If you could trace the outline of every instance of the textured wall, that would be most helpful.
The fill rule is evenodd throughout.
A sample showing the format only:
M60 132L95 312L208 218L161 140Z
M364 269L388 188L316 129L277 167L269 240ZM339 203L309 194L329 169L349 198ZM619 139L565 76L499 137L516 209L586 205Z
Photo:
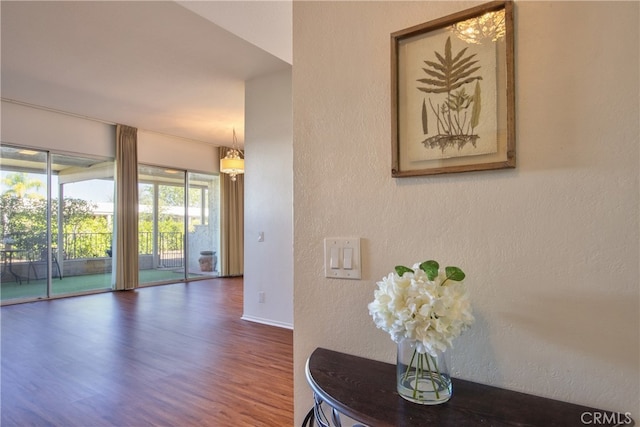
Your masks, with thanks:
M639 4L635 2L516 2L517 169L510 170L400 179L391 179L389 33L473 6L471 2L294 2L293 110L294 114L294 331L296 425L313 401L304 376L304 362L313 349L320 346L393 363L396 348L386 334L376 329L366 310L377 281L395 266L432 258L464 268L477 320L473 328L455 342L453 370L458 377L616 411L629 411L639 420L639 269L638 100ZM323 238L337 236L362 236L363 276L362 281L332 280L323 278Z
M291 70L260 77L247 82L245 89L245 233L245 257L243 318L289 328L293 328L293 186L292 121ZM264 303L259 303L258 292L265 292ZM264 241L259 243L258 238L260 232L264 233Z

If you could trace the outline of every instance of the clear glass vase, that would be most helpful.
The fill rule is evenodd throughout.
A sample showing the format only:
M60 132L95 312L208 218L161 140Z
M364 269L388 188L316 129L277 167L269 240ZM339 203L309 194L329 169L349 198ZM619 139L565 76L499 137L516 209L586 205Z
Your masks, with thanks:
M409 401L420 404L430 405L443 403L449 400L452 394L452 386L446 352L439 352L434 356L428 353L419 353L416 349L415 342L411 340L404 340L398 343L397 364L397 390L401 397Z

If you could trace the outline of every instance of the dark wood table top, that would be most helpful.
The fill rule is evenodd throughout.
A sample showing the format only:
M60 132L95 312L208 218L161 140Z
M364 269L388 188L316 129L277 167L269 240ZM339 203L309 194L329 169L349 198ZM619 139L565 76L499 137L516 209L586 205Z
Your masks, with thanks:
M594 425L603 426L633 426L634 422L627 414L610 412L476 383L453 378L453 396L448 402L438 405L421 405L409 402L399 396L396 391L396 369L395 365L359 357L317 347L307 361L307 379L314 392L328 404L349 417L373 427L436 426L440 427L493 426L532 426L549 427ZM599 422L594 422L596 416Z

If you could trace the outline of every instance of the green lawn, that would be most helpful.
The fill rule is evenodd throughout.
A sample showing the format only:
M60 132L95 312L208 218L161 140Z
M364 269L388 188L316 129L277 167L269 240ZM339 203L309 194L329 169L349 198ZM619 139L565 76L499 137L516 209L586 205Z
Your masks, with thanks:
M73 294L102 289L106 290L111 289L111 274L97 274L95 275L71 276L60 279L54 276L53 283L53 295ZM46 279L28 281L24 279L21 284L14 281L2 281L0 284L0 300L4 301L14 299L30 298L34 299L46 297ZM158 282L183 281L184 276L184 272L180 270L144 270L140 271L139 280L140 284L146 284ZM192 274L190 277L199 277L199 275Z

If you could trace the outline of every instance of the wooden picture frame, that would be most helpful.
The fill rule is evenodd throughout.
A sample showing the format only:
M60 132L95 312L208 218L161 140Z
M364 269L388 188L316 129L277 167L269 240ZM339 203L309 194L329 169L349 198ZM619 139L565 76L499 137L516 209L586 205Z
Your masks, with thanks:
M511 168L516 166L515 135L514 46L513 37L513 3L509 1L494 1L452 15L399 31L391 33L392 177L402 177Z

